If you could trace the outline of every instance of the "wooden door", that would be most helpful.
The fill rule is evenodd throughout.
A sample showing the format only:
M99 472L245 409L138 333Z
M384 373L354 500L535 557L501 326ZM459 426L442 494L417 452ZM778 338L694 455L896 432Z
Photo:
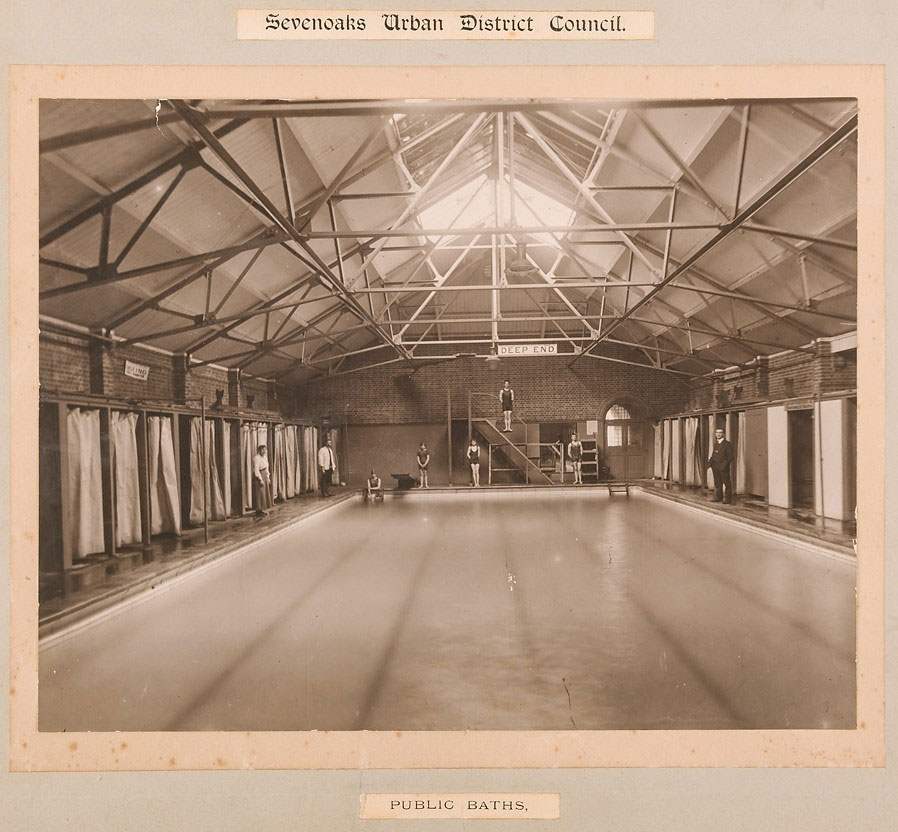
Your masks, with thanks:
M605 464L608 468L611 479L618 480L632 480L646 476L646 425L640 414L635 413L631 407L618 404L611 406L605 414L604 425L604 438Z

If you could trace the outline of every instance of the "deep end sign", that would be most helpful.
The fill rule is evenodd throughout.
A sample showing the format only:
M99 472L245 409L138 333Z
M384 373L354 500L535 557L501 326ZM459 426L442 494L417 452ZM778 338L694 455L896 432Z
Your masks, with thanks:
M557 355L557 343L550 344L512 344L498 345L498 356L503 357L526 356L536 356Z

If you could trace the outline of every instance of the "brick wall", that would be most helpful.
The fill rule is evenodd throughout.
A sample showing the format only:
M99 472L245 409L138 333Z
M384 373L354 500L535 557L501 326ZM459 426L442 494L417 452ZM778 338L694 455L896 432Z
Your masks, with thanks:
M855 388L857 384L857 353L856 348L829 355L822 356L819 369L822 392L838 391Z
M90 391L90 372L89 357L84 340L63 335L41 333L40 339L39 362L39 374L41 390L57 392L63 391L86 393Z
M291 417L298 415L296 400L300 392L282 385L241 374L236 384L236 402L232 401L233 381L236 376L232 374L230 388L227 370L209 366L185 368L183 356L170 355L135 346L109 345L80 336L47 332L40 336L39 367L41 390L46 393L93 393L125 400L159 401L165 403L195 403L201 395L205 397L207 407L215 403L215 390L224 390L224 406L254 411L260 415ZM125 376L125 360L148 367L147 380ZM253 408L248 408L247 395L255 396Z
M483 415L498 413L498 392L504 379L508 377L515 392L516 411L526 421L573 421L599 418L610 403L618 398L627 397L641 403L648 417L652 418L681 411L690 397L688 385L676 376L651 369L585 358L571 368L567 366L570 356L505 359L497 365L491 365L482 358L463 358L422 367L413 373L400 364L366 370L309 383L305 388L305 397L298 402L304 417L327 417L338 422L347 421L352 424L446 423L447 388L451 391L453 418L467 418L468 392L489 394L493 399L478 399ZM620 356L631 360L632 353Z
M831 355L829 342L819 342L814 353L788 352L759 360L754 367L720 374L714 378L694 380L692 390L685 410L707 410L737 406L743 404L811 398L817 394L856 389L857 383L857 358L855 349Z
M130 346L128 347L102 348L104 395L129 399L139 397L168 399L172 396L173 374L172 357L167 355ZM147 380L141 380L126 376L124 372L126 360L149 368ZM41 350L45 349L42 343Z

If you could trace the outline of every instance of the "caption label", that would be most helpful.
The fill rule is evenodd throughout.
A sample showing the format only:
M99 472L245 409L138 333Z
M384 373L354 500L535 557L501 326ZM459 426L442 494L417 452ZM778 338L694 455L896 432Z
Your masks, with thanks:
M360 795L360 818L365 819L529 819L540 820L560 818L560 795L556 793L527 793L391 794L369 793Z
M488 10L401 10L239 9L237 15L237 38L242 40L527 40L654 40L654 12L617 10L574 11Z

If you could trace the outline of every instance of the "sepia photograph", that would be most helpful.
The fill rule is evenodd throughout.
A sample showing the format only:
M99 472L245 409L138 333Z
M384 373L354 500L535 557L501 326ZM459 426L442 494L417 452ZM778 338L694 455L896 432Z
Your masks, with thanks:
M37 729L42 732L488 732L857 730L858 568L868 516L858 496L858 431L866 405L859 377L859 208L859 99L846 95L565 97L551 97L40 98L37 157L39 298L37 437Z

